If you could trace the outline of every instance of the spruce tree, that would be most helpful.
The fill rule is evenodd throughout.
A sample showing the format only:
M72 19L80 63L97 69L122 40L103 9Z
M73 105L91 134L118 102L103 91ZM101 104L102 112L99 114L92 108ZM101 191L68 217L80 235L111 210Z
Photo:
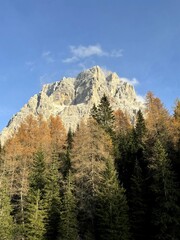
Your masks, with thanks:
M66 144L66 151L65 153L61 153L61 171L65 179L68 175L69 171L71 167L71 153L73 142L73 134L71 130L71 129L70 127L67 135Z
M104 130L112 136L113 136L113 126L115 118L113 114L113 111L111 107L108 99L105 93L101 99L100 103L97 108L95 104L91 110L91 115L100 125Z
M34 159L32 168L30 178L30 188L34 190L40 190L41 194L41 196L44 192L44 190L46 182L46 168L44 156L43 152L39 151L34 155Z
M117 175L112 159L108 159L106 162L106 167L103 175L103 179L102 184L99 188L99 192L97 194L96 212L97 220L96 218L97 226L97 235L98 235L97 239L107 240L128 240L130 236L129 230L128 207L124 189L118 182Z
M10 201L10 198L8 190L7 179L3 176L1 176L0 181L0 239L5 240L12 240L13 238L13 231L14 227L13 223L13 219L11 215L12 209Z
M129 198L129 212L131 228L131 232L134 240L142 240L146 239L146 204L144 195L145 193L145 184L144 179L142 174L142 170L140 166L139 162L136 158L135 168L134 166L134 171L131 178Z
M25 213L25 218L26 222L25 226L26 234L25 234L27 239L30 240L42 240L44 239L45 229L45 223L46 211L44 207L44 191L46 182L45 171L45 163L44 156L42 152L37 152L34 157L33 165L32 167L32 171L29 178L29 188L27 200L27 205Z
M60 182L59 163L59 157L57 153L53 151L52 156L52 160L49 165L48 168L47 177L47 181L45 189L45 195L44 199L45 203L45 208L47 212L46 225L46 238L50 240L54 240L58 239L59 228L60 216L61 201L60 198Z
M61 239L66 240L77 240L78 238L78 230L77 211L77 205L76 200L74 194L74 185L72 181L72 177L70 172L69 171L65 185L65 189L62 204L61 220L60 225L60 231Z
M153 154L151 158L150 167L151 173L153 177L153 181L151 187L154 198L153 212L152 219L152 223L154 227L154 238L164 240L173 240L178 239L177 232L179 225L179 217L180 219L179 211L179 207L177 203L178 193L177 185L175 184L174 175L171 165L165 150L160 140L157 140L154 145L153 150Z
M44 239L45 229L45 222L46 212L44 208L43 202L40 189L35 190L31 189L29 192L28 197L28 203L26 211L26 223L25 227L26 231L26 239L29 240L42 240Z

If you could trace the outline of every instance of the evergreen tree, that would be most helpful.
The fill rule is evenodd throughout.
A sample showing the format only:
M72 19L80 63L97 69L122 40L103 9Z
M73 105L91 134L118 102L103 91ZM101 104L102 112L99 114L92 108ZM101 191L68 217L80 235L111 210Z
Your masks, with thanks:
M45 220L46 212L43 205L43 202L41 194L40 189L35 190L31 189L29 192L28 197L28 203L26 211L26 221L27 221L25 226L26 232L26 239L31 240L42 240L44 239L45 229Z
M45 208L47 212L46 225L46 238L50 240L54 240L58 239L59 226L60 218L60 210L61 206L60 193L60 182L59 163L59 158L57 153L53 152L52 155L52 160L49 165L48 167L49 167L47 174L47 182L45 190L45 199L44 197L45 203Z
M138 147L139 148L143 148L143 140L145 136L146 132L146 127L144 118L142 113L140 109L137 113L137 118L135 128L136 136L136 140L138 144L137 148Z
M70 127L67 135L67 141L66 139L67 144L67 151L68 151L72 150L73 140L73 134L71 129Z
M74 174L76 188L75 190L78 202L78 217L80 224L81 235L83 239L94 238L95 227L94 223L95 209L95 196L98 188L102 180L102 174L104 170L105 166L105 160L111 155L112 151L112 141L108 134L104 131L94 119L90 118L87 122L87 124L83 123L81 124L79 129L76 133L74 138L74 142L72 152L72 170Z
M178 190L176 185L174 181L174 175L171 166L164 148L159 140L157 140L154 145L153 150L153 154L151 158L150 166L151 172L153 176L153 182L151 187L154 198L153 211L152 222L154 226L154 231L155 239L166 240L173 240L178 239L177 232L179 225L179 207L177 203Z
M97 120L98 118L98 110L95 104L94 103L90 113L91 117L92 117Z
M40 240L44 239L45 229L45 223L46 211L44 208L44 198L43 198L46 181L45 172L45 165L44 156L42 152L37 152L34 157L34 160L31 174L29 178L29 190L27 199L26 218L25 231L26 229L26 238L29 240Z
M119 185L117 178L117 174L115 170L114 165L112 160L106 160L106 168L103 175L103 180L102 184L99 189L97 196L96 214L97 216L97 229L98 235L97 239L107 240L125 240L129 239L129 228L128 211L128 207L125 194L123 187Z
M43 152L37 152L34 157L34 160L30 177L30 182L29 184L31 189L36 190L40 190L41 194L42 195L43 195L46 182L46 168L45 163L44 156Z
M91 110L91 115L100 125L104 130L112 136L113 134L113 126L115 118L113 114L113 111L111 107L108 99L105 93L101 99L100 103L97 108L96 108L95 104Z
M61 153L61 171L64 177L65 178L66 178L68 174L71 167L71 153L73 142L73 134L71 130L71 128L70 128L67 135L66 143L67 147L66 145L66 151L65 153Z
M68 240L77 240L78 238L78 228L77 215L77 211L76 200L74 194L74 186L72 182L71 175L71 173L69 172L66 183L65 188L65 190L62 205L62 209L61 218L60 229L61 239Z
M11 215L12 209L10 202L10 194L9 196L7 181L4 176L1 176L0 179L0 239L5 240L12 240L13 238L13 231L14 227L13 224L13 219Z
M131 178L131 182L129 198L129 209L130 207L129 214L130 218L131 228L132 235L134 240L142 240L146 239L147 232L146 231L146 207L144 195L145 193L145 185L142 173L142 169L141 168L138 160L136 158L136 161L133 174Z

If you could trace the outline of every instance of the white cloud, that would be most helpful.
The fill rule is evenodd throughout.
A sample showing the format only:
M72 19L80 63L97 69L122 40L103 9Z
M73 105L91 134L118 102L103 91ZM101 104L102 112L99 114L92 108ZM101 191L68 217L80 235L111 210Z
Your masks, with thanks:
M121 57L122 55L122 50L113 50L110 52L106 52L108 51L103 50L100 44L95 44L97 45L82 46L84 45L75 46L71 46L69 47L71 55L71 57L69 57L63 60L64 63L69 63L76 62L82 59L88 58L92 56L96 56L103 57L101 56L114 57Z
M78 61L78 58L74 56L72 56L72 57L64 59L63 62L65 63L69 63Z
M136 78L130 79L126 78L122 78L121 79L123 82L127 82L134 86L139 84L139 82Z
M55 61L52 55L51 51L46 51L42 53L42 57L47 63L51 63L55 62Z

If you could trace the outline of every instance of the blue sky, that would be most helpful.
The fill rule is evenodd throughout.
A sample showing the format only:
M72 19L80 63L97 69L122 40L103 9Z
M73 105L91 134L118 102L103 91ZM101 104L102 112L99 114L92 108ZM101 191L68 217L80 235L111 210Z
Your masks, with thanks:
M174 0L56 0L0 0L0 130L5 127L9 119L28 101L31 96L40 91L42 84L59 80L64 76L74 76L83 69L98 65L108 70L117 72L120 77L124 77L137 84L135 88L138 94L144 96L150 90L161 99L167 109L172 110L176 98L180 97L180 0Z

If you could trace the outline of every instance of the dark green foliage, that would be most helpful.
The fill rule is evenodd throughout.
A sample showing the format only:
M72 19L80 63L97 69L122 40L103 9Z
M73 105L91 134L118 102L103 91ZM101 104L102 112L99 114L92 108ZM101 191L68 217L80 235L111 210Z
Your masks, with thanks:
M133 239L138 240L144 240L146 237L146 207L147 207L145 203L145 183L142 174L142 170L139 164L139 161L136 159L134 170L134 171L131 178L130 192L129 197L130 216L131 230L133 238Z
M34 160L30 177L30 188L34 190L35 191L40 189L41 195L43 195L46 182L46 174L45 170L46 168L44 159L44 155L43 152L37 152L34 157Z
M180 134L180 102L178 101L172 118L163 109L158 99L152 101L149 115L144 120L142 112L138 110L135 127L130 126L119 112L116 116L118 121L114 125L114 115L108 100L104 94L99 105L92 108L91 113L92 118L78 126L75 136L69 129L66 141L66 145L59 143L58 153L54 151L50 157L50 149L54 149L52 144L46 153L37 152L34 156L33 164L31 164L33 156L23 154L23 158L18 155L14 158L7 148L0 148L0 240L76 240L80 239L87 240L180 240L180 189L175 177L180 181ZM22 169L18 166L20 160L23 164ZM56 130L54 130L55 137L59 137ZM44 157L45 153L48 157L46 163ZM31 162L27 167L26 163L27 159ZM113 126L118 131L114 134Z
M151 188L154 196L154 200L152 222L154 226L154 231L155 239L168 240L173 240L178 239L177 234L177 230L179 226L179 221L180 217L179 212L179 207L177 203L178 195L178 190L174 180L174 175L171 166L164 148L159 140L157 140L153 148L153 153L149 167L150 167L151 173L153 177L153 182Z
M33 165L32 167L32 171L29 180L29 188L27 200L27 205L25 213L25 221L26 219L25 229L26 233L25 234L27 239L30 240L42 240L44 239L45 229L45 223L46 211L44 207L44 191L46 182L45 171L45 165L44 156L42 152L37 152L34 157Z
M143 144L143 140L145 136L146 132L146 130L145 121L142 113L140 109L137 113L137 117L135 129L135 136L138 150L141 149L145 148L144 147Z
M91 110L91 115L100 125L104 130L112 136L113 134L113 126L115 118L114 119L113 111L111 107L108 99L105 93L101 99L100 103L97 108L94 104L93 107Z
M77 240L78 238L78 230L77 211L76 200L74 194L74 185L73 185L71 173L69 171L65 185L64 196L63 195L62 207L61 218L60 227L60 231L61 239L66 240Z
M60 172L61 172L64 179L66 179L71 168L71 153L73 142L73 134L71 130L71 129L70 127L67 135L66 144L66 150L65 152L61 152L60 155L60 160L61 158L60 165Z
M45 222L46 212L43 205L43 202L40 190L32 190L32 188L29 192L28 199L28 203L26 211L26 222L25 226L26 232L26 239L31 240L43 240L46 229L45 228Z
M106 240L104 239L113 240L125 240L129 239L129 227L128 212L128 208L125 193L125 191L122 186L119 185L117 178L117 174L114 167L112 160L107 160L106 167L103 177L103 182L101 186L97 195L97 200L96 211L97 219L96 217L97 225L97 231L98 239Z
M50 240L53 239L53 240L58 239L59 226L60 216L61 201L60 198L60 179L61 179L59 171L59 159L58 155L54 151L52 155L52 160L48 167L47 178L47 183L45 189L45 208L47 212L46 223L46 238Z
M73 142L73 134L71 130L71 129L70 127L67 135L67 142L66 140L67 144L67 150L68 152L71 151Z

